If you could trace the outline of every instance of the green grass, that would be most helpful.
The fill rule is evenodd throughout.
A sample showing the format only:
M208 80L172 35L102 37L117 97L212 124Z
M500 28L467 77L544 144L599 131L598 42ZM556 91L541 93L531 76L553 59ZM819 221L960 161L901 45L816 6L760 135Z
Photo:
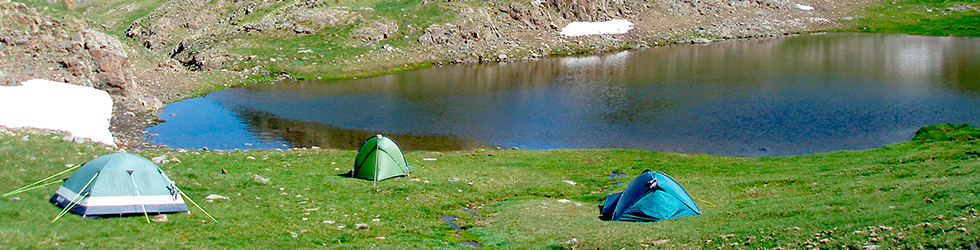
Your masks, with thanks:
M221 221L213 224L201 213L170 215L171 221L164 224L146 224L141 216L88 220L72 214L53 224L49 222L61 209L47 202L56 187L48 187L16 195L22 200L0 199L0 247L19 248L92 247L105 248L315 248L413 248L468 249L459 241L476 241L491 249L609 248L806 248L811 247L860 249L870 244L885 248L967 248L979 239L977 188L980 184L980 160L978 140L905 141L878 149L771 158L743 158L677 154L635 150L476 150L445 152L407 152L407 157L416 170L410 177L385 180L374 187L370 181L339 177L351 167L355 152L321 149L274 151L210 151L154 150L135 152L149 158L165 154L180 160L162 166L178 185ZM668 173L688 190L705 214L651 223L600 222L596 205L608 194L621 191L634 175L648 168ZM0 136L0 191L9 191L64 169L65 164L78 164L115 150L94 144L65 143L52 134L19 130L15 136ZM460 231L441 221L439 215L457 216ZM229 196L231 201L203 202L208 193ZM255 174L272 179L269 186L248 181ZM608 178L612 172L627 173L629 177ZM368 229L355 229L357 223L368 223ZM463 208L474 208L477 214L466 213ZM575 237L578 243L562 245Z
M896 1L884 1L876 6L866 9L864 17L855 20L852 27L844 30L849 31L881 33L904 33L918 35L943 36L980 36L980 2L973 0L900 0Z

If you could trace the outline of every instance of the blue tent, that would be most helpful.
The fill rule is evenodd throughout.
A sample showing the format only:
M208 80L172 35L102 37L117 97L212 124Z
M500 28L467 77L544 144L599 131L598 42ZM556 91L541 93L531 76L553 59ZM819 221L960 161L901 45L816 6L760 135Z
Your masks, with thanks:
M645 170L628 185L625 191L608 195L605 200L604 204L600 206L603 220L643 222L656 221L690 215L699 215L701 212L688 193L675 181L664 173Z

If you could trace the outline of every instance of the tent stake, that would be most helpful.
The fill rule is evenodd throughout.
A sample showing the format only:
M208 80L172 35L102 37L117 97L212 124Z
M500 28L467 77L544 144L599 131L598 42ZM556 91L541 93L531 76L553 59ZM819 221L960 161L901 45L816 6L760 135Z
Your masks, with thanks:
M133 172L130 172L133 170L130 170L128 171L131 178L131 180L134 186L137 197L141 197L138 186L135 182L135 180L133 176L132 175ZM149 224L150 223L145 205L141 200L140 203L140 204L143 210L144 215L147 223Z
M68 206L67 206L60 212L56 218L51 221L52 224L58 220L72 208L77 204L78 204L77 201L80 201L80 198L86 196L88 193L83 194L79 193L70 201ZM86 190L89 186L96 178L99 174L99 172L96 172L90 180L83 187L80 191L81 192Z
M182 195L182 197L186 198L196 207L204 213L211 219L216 222L218 222L213 216L201 207L188 196L184 193L181 189L177 188L178 192Z
M71 171L78 168L82 166L83 165L79 165L67 169L43 179L37 181L33 183L14 190L3 195L4 197L15 194L27 191L32 189L25 190L23 190L45 181L46 181L50 179L61 175L69 171Z

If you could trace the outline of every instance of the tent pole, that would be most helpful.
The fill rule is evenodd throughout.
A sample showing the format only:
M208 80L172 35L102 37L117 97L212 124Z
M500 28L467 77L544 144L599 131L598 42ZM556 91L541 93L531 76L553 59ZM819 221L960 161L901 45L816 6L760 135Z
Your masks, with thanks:
M59 176L69 171L71 171L78 168L82 166L83 165L79 165L67 169L55 174L43 179L37 181L31 184L17 189L13 191L7 193L3 195L4 197L15 194L23 192L28 190L22 190L31 187L37 184L48 180L57 176Z
M78 193L75 198L74 198L69 202L69 206L67 206L60 212L56 218L51 221L52 224L58 220L72 208L77 204L78 204L77 201L80 201L80 198L83 197L89 193L82 194ZM99 174L99 172L96 172L90 180L83 187L80 191L85 191L89 186L96 178Z
M132 172L129 173L131 180L134 186L137 197L139 197L141 196L139 192L138 186L135 182L135 180L132 174ZM147 223L148 223L149 225L150 221L148 217L147 211L143 202L144 201L140 201L140 204L143 210L144 215Z
M380 154L380 145L382 137L381 134L377 135L376 146L375 152L374 152L376 157L375 162L373 181L375 181L373 183L374 187L377 187L376 182L377 184L378 176L378 171L380 167L380 158L379 160Z
M178 192L183 196L181 197L187 198L190 202L204 213L211 219L216 222L218 222L213 216L201 207L188 196L181 190L178 188L177 187Z

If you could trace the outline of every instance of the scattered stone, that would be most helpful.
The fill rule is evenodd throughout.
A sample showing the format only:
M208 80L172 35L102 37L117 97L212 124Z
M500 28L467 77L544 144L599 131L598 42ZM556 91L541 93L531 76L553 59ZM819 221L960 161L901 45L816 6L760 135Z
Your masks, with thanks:
M156 216L150 221L157 223L165 223L169 221L169 219L165 214L161 214Z
M335 224L335 221L329 220L325 220L321 223L328 224Z
M230 198L225 196L214 194L210 194L204 199L208 201L208 202L212 202L215 200L230 200Z
M228 170L222 168L221 171L222 174L228 174L229 173Z
M691 44L704 44L711 43L712 41L712 40L705 38L696 38L692 40L691 39Z
M577 183L573 181L569 180L563 180L565 181L561 181L570 185L577 185Z
M18 202L22 200L20 197L14 196L15 197L7 198L11 201L18 201Z
M878 229L884 231L888 231L893 229L895 228L887 226L881 225L880 226L879 224Z
M870 250L875 250L879 248L881 246L877 245L867 245L863 246L863 249Z
M369 225L365 223L357 223L356 225L355 223L355 228L358 229L369 229Z
M563 203L568 203L571 201L567 199L561 199L556 202Z
M29 135L26 135L20 140L24 141L28 141L30 140L30 136Z
M378 218L374 218L376 219L373 219L370 221L374 222L378 222L382 221Z
M423 161L437 161L437 158L423 158Z
M256 183L263 184L270 184L270 182L271 182L269 178L265 178L257 174L255 174L249 179L252 181Z
M449 178L448 181L451 182L457 182L461 179L455 178Z
M166 164L170 162L167 158L169 157L165 155L160 155L162 156L159 156L151 158L151 161L157 164L164 165L162 164Z
M795 7L801 10L808 11L814 10L814 7L807 5L800 4L796 4Z
M256 158L252 156L249 156L245 158L248 160L255 160Z
M924 202L928 203L932 203L935 202L933 199L929 198L925 198L924 201Z
M664 245L672 241L669 239L661 239L652 242L653 245L658 246Z
M578 242L577 238L573 238L573 239L566 241L560 244L563 245L573 245L578 243Z
M62 137L62 141L65 142L73 142L75 138L73 136L69 135L64 135L66 136Z
M375 237L380 240L384 240L387 239L383 236L378 236L380 237Z

